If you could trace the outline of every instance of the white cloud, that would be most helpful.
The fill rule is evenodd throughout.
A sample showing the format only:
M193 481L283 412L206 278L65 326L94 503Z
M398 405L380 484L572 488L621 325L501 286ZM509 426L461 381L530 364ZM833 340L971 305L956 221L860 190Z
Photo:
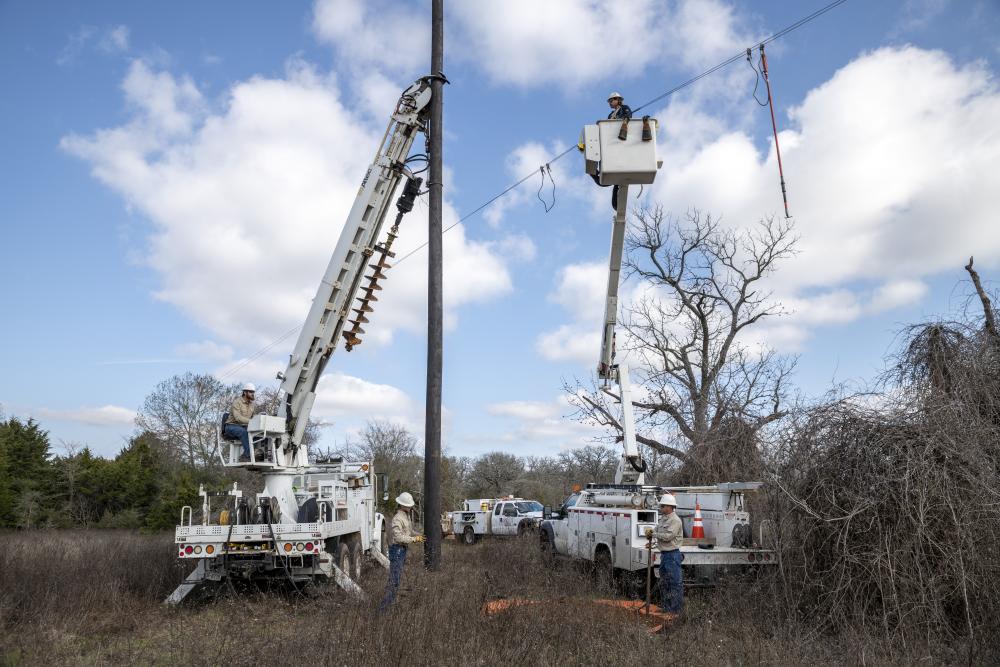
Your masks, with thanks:
M123 24L102 29L91 25L83 25L75 32L71 34L56 60L57 64L61 66L72 65L87 50L95 49L103 54L113 54L127 52L129 47L129 28Z
M107 53L126 52L129 47L129 41L130 31L128 27L124 25L119 25L107 30L102 36L98 44L99 49Z
M336 48L339 56L355 65L372 66L398 74L408 74L423 70L429 61L430 51L430 23L425 10L412 3L389 2L385 0L318 0L314 5L312 27L318 38Z
M107 405L99 407L84 407L73 409L61 409L39 408L34 411L39 417L60 421L68 421L95 426L120 426L133 424L136 416L136 412L123 407L112 405Z
M512 429L489 435L473 436L473 440L485 442L523 443L528 442L549 442L562 447L574 447L589 443L602 434L598 427L581 423L572 419L571 413L576 409L569 403L566 396L560 396L551 401L524 401L518 400L489 404L486 409L489 414L507 419L515 424Z
M210 109L193 82L135 60L122 86L132 114L128 123L87 136L65 136L62 148L92 164L94 175L152 223L145 259L163 280L157 297L174 305L216 337L219 343L246 350L266 344L303 320L357 190L369 157L373 155L382 129L359 118L344 106L337 80L300 61L291 61L284 79L255 78L234 84L220 109ZM512 283L504 260L488 243L468 240L460 225L444 236L446 321L454 327L459 306L509 292ZM425 317L426 272L419 254L389 271L366 343L387 342L398 327L421 333ZM426 241L425 208L405 218L396 247L400 255ZM446 226L458 218L447 202L443 216Z
M569 89L613 76L621 80L635 79L651 65L670 59L687 67L702 67L734 53L751 41L737 29L737 20L732 7L716 0L686 0L670 3L647 0L635 0L626 6L595 0L552 0L541 3L530 0L508 0L502 3L455 3L451 9L455 34L453 40L457 57L483 69L494 83L526 87L553 84Z
M374 383L339 372L333 372L321 378L313 411L313 418L324 421L337 420L347 417L356 420L387 418L411 420L416 413L417 406L405 392L391 385Z

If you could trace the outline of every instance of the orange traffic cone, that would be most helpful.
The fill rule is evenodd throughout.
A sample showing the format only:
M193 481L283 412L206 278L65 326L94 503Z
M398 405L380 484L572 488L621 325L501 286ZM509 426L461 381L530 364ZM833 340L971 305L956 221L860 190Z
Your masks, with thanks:
M704 538L705 536L700 504L696 502L695 512L692 525L691 538Z

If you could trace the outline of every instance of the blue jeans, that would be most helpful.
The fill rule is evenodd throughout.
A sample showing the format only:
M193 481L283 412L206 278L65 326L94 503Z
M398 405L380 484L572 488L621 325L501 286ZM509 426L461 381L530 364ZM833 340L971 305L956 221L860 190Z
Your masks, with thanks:
M407 551L407 546L393 544L388 548L388 558L390 562L389 577L384 596L379 606L379 611L385 611L395 600L404 567Z
M224 430L224 435L235 438L238 437L242 443L242 455L249 458L250 456L250 442L247 427L243 425L230 423L225 425Z
M666 611L672 613L678 613L682 612L683 586L681 564L684 556L678 548L677 550L661 552L659 569L660 577L661 607Z

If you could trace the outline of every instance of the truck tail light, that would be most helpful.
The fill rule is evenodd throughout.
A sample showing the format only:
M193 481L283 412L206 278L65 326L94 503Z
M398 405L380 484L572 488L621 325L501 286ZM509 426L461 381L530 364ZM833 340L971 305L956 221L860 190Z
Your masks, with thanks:
M205 550L206 554L211 555L214 553L215 549L213 545L206 545Z
M306 548L302 542L296 544L296 550L301 552L302 551Z
M294 546L290 543L285 543L283 547L283 550L287 553L292 551L293 547Z
M306 542L308 543L305 543L305 550L308 552L312 552L314 548L314 544L310 542Z
M184 548L184 554L189 555L193 553L193 547L189 545Z
M194 549L194 554L198 555L201 554L202 550L202 547L200 546L196 546Z

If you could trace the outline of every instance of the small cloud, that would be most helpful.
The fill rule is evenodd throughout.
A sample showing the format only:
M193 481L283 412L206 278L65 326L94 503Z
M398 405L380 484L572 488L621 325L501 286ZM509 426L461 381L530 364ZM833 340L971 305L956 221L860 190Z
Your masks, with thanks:
M56 63L61 66L67 66L73 64L88 48L92 48L102 53L109 54L122 53L128 51L130 30L126 25L119 25L104 29L89 25L84 25L71 35L57 58Z
M61 409L39 408L34 411L39 417L60 421L67 421L96 426L117 426L133 424L136 416L136 412L123 407L112 405L107 405L100 407L83 407L75 409Z
M118 25L104 32L97 44L97 48L103 52L108 53L128 52L130 31L128 27L124 25Z
M233 347L208 340L198 342L186 343L176 348L176 353L183 358L187 359L220 363L227 362L232 359L234 352Z

